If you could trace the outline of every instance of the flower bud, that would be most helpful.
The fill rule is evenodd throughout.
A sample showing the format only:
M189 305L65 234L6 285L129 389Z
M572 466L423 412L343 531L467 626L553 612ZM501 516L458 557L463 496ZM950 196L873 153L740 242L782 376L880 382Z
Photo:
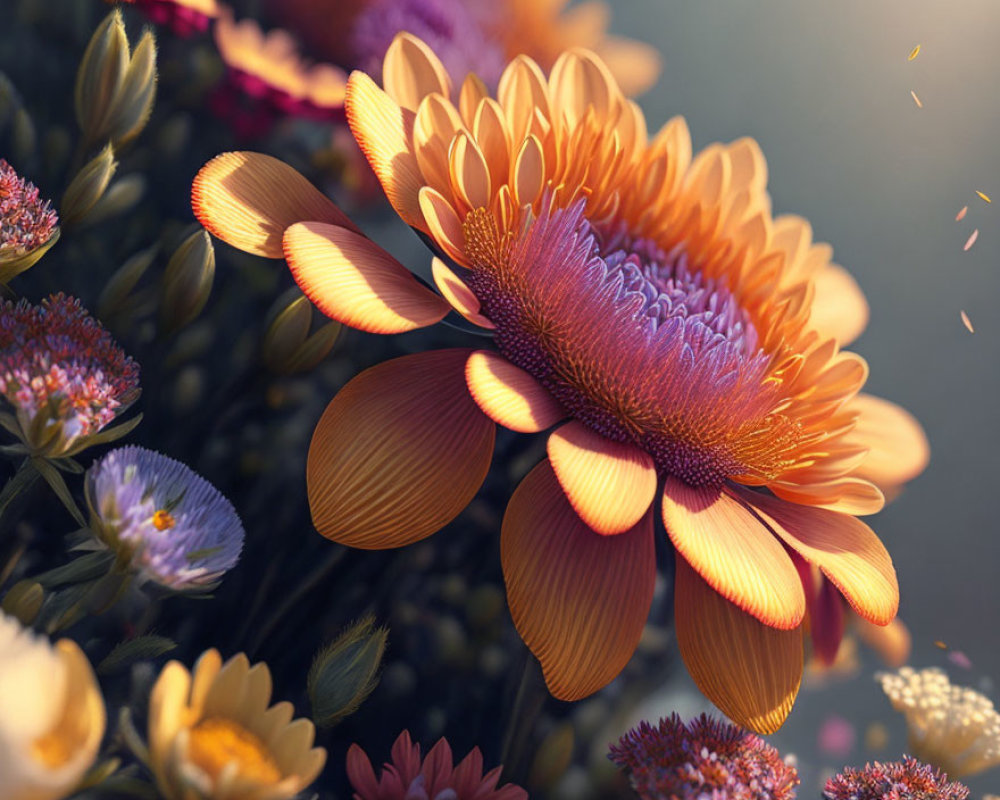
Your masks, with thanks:
M93 143L108 139L111 121L116 110L116 104L129 68L129 46L120 10L115 9L102 22L92 36L78 69L74 97L77 120L87 140Z
M308 689L315 724L328 728L356 711L378 684L378 673L386 645L388 629L374 627L374 617L366 617L346 630L331 644L318 653L308 675Z
M84 166L71 182L64 195L60 210L65 223L76 223L85 218L104 194L117 167L113 148L109 143L100 153Z
M109 135L116 147L135 138L145 126L151 113L155 99L157 79L156 60L157 52L154 34L147 29L143 33L130 61L121 90L116 97L113 111L109 124Z
M111 277L106 284L100 295L98 303L98 318L107 319L126 309L132 292L155 258L158 248L155 246L139 252L128 259Z
M13 585L6 593L0 606L0 610L16 618L26 626L30 626L36 619L41 609L44 599L44 590L38 582L31 580L22 580Z
M126 212L139 203L145 193L146 185L146 178L140 174L132 174L120 178L110 185L104 194L91 210L86 219L88 225L95 224Z
M197 231L185 240L170 259L165 270L161 287L159 316L161 329L168 333L178 330L193 321L204 308L210 295L214 279L215 259L214 249L209 234L203 229Z
M564 722L551 731L542 742L537 751L530 770L527 785L533 792L548 793L565 773L571 763L575 742L575 735L572 723Z
M37 146L37 132L33 121L27 109L21 107L15 113L13 119L11 142L11 152L14 159L18 162L28 161L35 153Z
M266 367L276 374L285 375L311 370L329 353L340 334L341 324L330 321L310 336L310 331L314 315L312 303L303 295L299 294L281 310L268 327L261 346L261 356Z

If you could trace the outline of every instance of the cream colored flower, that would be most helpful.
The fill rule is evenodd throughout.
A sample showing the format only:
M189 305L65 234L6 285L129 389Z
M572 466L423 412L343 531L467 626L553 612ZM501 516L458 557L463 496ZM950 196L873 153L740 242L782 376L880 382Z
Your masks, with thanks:
M281 800L292 797L315 780L326 762L326 750L312 747L315 730L312 722L303 718L292 721L294 708L286 701L269 707L272 690L271 674L264 662L251 666L245 654L239 653L223 664L219 652L211 648L200 657L191 673L176 660L166 664L152 691L149 715L150 762L160 790L168 800L224 800Z
M15 619L0 612L0 797L4 800L57 800L71 794L95 760L106 726L105 707L92 668L79 646L69 639L63 639L52 645L24 627Z
M905 715L909 738L909 750L915 756L946 772L953 778L976 774L1000 763L1000 717L990 699L972 689L952 685L944 672L936 667L917 671L910 667L904 667L895 673L880 673L876 676L894 708Z

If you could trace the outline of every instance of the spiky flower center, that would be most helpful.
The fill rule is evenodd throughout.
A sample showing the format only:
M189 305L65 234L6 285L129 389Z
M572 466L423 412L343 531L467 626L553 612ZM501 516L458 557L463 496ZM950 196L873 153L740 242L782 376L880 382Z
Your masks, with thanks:
M704 276L679 248L666 254L647 241L616 237L605 243L584 217L580 205L544 212L526 222L521 231L500 236L487 214L471 213L465 223L467 249L475 266L468 282L496 327L495 342L503 355L538 379L573 417L613 441L634 443L651 455L659 470L695 486L718 485L729 476L771 477L779 472L796 433L793 425L774 411L780 400L777 387L767 380L771 357L760 348L754 323L729 288Z
M50 239L57 224L57 215L48 201L41 198L39 191L33 184L19 177L12 167L4 160L0 158L0 255L11 254L20 255L31 251L44 244Z

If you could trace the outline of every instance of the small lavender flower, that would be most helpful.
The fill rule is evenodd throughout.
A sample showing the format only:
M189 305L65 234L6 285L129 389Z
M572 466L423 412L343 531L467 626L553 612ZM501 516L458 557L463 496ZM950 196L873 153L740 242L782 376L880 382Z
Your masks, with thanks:
M946 774L909 756L904 756L902 762L872 763L860 769L848 767L828 781L823 794L827 800L966 800L970 789L958 782L949 782Z
M49 201L41 199L39 191L33 184L21 178L6 160L0 158L0 259L24 255L46 244L54 233L58 221L56 213L51 207Z
M628 772L632 787L643 800L788 800L794 797L799 779L795 768L784 763L776 749L757 736L730 724L717 721L703 714L686 725L676 713L667 719L661 719L657 728L644 721L620 739L618 745L612 745L609 756L616 765Z
M118 347L107 331L73 298L57 294L34 306L25 301L0 303L0 394L13 408L14 416L7 428L15 430L32 454L53 457L72 455L85 447L87 438L99 432L139 396L139 366Z
M239 560L245 531L231 503L209 483L180 462L144 448L128 446L110 452L92 466L86 473L85 490L94 534L148 579L177 591L208 589Z

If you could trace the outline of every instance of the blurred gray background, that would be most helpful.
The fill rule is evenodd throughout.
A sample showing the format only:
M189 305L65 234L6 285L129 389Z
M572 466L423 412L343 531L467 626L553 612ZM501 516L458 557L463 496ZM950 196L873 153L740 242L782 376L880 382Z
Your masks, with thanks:
M1000 294L1000 95L997 90L1000 73L1000 0L840 0L834 4L791 0L612 0L615 31L651 42L663 52L664 68L660 83L640 99L652 131L677 113L687 117L696 148L745 135L756 137L768 159L774 212L799 212L812 222L817 239L833 243L836 260L852 271L868 296L873 314L867 331L853 347L871 363L870 390L909 407L926 426L932 445L932 465L894 504L869 521L891 549L902 590L901 614L914 635L913 666L945 666L954 681L992 691L992 680L1000 675L998 499L1000 328L995 310ZM805 689L787 724L773 740L784 752L795 752L807 766L800 797L814 796L819 771L838 760L817 752L817 728L831 713L842 716L858 728L858 743L844 761L898 757L906 744L902 725L871 678L878 662L867 654L859 677L830 687ZM877 753L863 747L864 730L873 720L890 724L890 747ZM1000 789L999 768L969 781L975 796ZM968 655L971 671L951 665L936 639ZM977 226L979 241L966 253L962 245ZM976 329L971 335L959 319L964 308ZM974 194L977 188L996 199L988 206ZM953 221L962 205L970 206L965 221ZM918 42L923 47L914 62L906 58ZM922 110L911 99L911 89L922 99Z

